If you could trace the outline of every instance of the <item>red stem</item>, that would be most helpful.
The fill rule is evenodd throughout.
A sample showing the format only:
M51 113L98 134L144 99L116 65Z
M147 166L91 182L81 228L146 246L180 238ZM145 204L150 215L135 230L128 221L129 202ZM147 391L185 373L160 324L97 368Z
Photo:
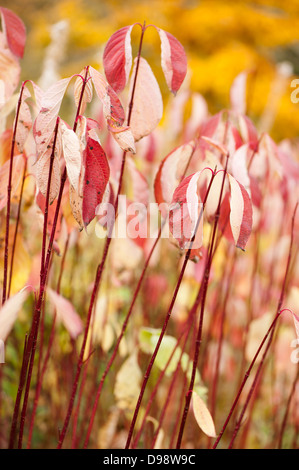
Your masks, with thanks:
M29 360L31 363L30 367L32 368L36 345L39 323L45 288L46 281L49 268L53 245L62 198L63 191L67 175L66 168L65 168L62 175L55 213L45 262L43 269L43 275L40 280L40 285L39 296L36 303L33 318L31 331L29 337L25 355L25 370L27 371ZM87 80L88 71L88 67L86 67L86 72L82 88L73 129L75 131L77 127L77 124L84 92ZM20 394L22 394L23 386L18 388L18 392L15 405L14 415L18 417L19 408L21 400ZM10 441L10 447L14 445L16 427L14 427L14 432L11 436ZM32 370L28 372L28 377L26 385L29 390L32 373ZM26 414L27 400L23 406L24 413Z
M31 443L33 431L36 412L41 391L43 379L44 377L50 356L50 354L54 339L56 319L56 314L54 314L51 330L46 353L40 375L39 375L35 393L33 409L30 421L29 429L29 433L27 445L27 449L31 448ZM57 284L56 292L59 293L60 291L61 279L62 275L67 251L69 242L69 238L68 236L65 246L61 262L59 276Z
M285 411L282 422L278 440L278 449L282 449L282 445L283 437L286 425L290 407L292 399L294 395L299 377L299 369L297 369L297 373L294 379L290 393L287 402Z
M80 376L83 363L83 359L86 346L91 317L94 305L99 287L112 238L112 233L114 224L111 224L108 235L107 235L102 257L101 263L98 265L93 290L91 296L82 343L75 376L70 399L64 423L59 438L57 448L61 448L67 431L71 416L77 391ZM140 41L135 74L129 108L127 123L129 127L131 118L135 91L140 60L144 33L145 31L145 26L143 24ZM114 205L115 219L117 211L119 198L122 188L123 179L126 157L126 152L123 152L123 155L120 173L118 189Z
M276 321L275 323L269 339L261 361L256 372L254 379L247 397L242 409L240 416L236 424L231 441L230 440L229 448L232 448L235 439L237 435L241 425L241 423L247 408L252 395L254 391L262 368L266 357L271 345L273 338L275 326ZM293 243L294 239L294 225L295 217L298 205L298 202L295 207L292 219L291 237L289 250L287 263L285 273L284 279L279 300L277 309L277 313L275 318L276 320L281 312L280 311L285 294L287 278L288 276L291 260Z
M21 413L21 417L19 435L19 440L18 447L22 449L22 443L24 428L26 414L31 380L33 368L35 354L37 341L37 335L39 326L40 316L40 312L38 316L33 323L33 329L30 334L29 341L32 336L32 344L30 354L30 359L28 371L23 405ZM47 229L48 215L48 211L50 196L50 192L52 177L52 171L54 162L56 142L58 133L59 121L60 117L57 117L54 133L53 147L51 153L47 189L44 216L43 234L42 251L40 274L40 284L43 284L43 288L45 287L44 268L44 261L46 246Z
M203 282L203 290L201 298L201 310L200 312L199 323L195 347L193 364L192 373L189 385L189 389L186 395L185 402L185 406L177 441L176 448L180 450L181 443L189 409L194 386L201 343L202 339L202 331L204 314L206 298L208 287L211 266L214 253L214 247L216 239L216 235L220 214L220 210L224 188L225 179L227 174L228 156L227 158L221 188L218 204L214 220L214 224L208 257L207 260Z
M21 186L20 195L18 206L18 210L17 214L16 223L13 242L11 254L10 271L8 285L8 289L7 298L9 298L10 294L12 279L13 268L15 252L16 243L20 219L21 207L23 195L24 186L27 167L27 160L25 160L25 162Z
M4 272L3 283L2 302L2 306L6 300L7 296L7 288L8 266L8 261L9 239L9 223L10 219L11 199L11 192L12 188L11 185L12 181L13 165L14 150L15 146L16 136L18 121L24 88L26 82L23 82L21 88L19 96L14 125L12 141L11 147L10 160L9 173L7 191L7 201L6 224L5 239L4 262Z
M138 415L142 400L146 387L153 365L162 342L172 311L186 268L187 264L189 260L192 248L193 243L195 239L196 233L198 229L200 221L203 215L203 211L212 183L214 179L215 173L213 172L205 197L196 225L192 239L189 248L186 253L182 268L180 273L170 305L158 340L154 351L147 368L143 381L131 424L130 427L126 444L125 448L128 449L130 445L133 434L134 429Z
M235 398L232 406L226 419L222 429L217 438L214 444L213 449L217 448L218 445L228 424L237 404L240 396L246 383L251 371L260 352L266 340L270 333L274 328L277 320L281 312L280 312L285 293L286 285L291 258L294 236L294 227L295 217L298 205L298 201L294 210L292 220L292 224L290 245L288 257L285 274L282 287L277 309L276 315L260 345L244 377L237 394ZM266 352L269 349L272 341L272 335L268 342ZM255 390L253 386L252 391ZM248 401L246 405L247 408ZM258 377L258 370L257 375Z

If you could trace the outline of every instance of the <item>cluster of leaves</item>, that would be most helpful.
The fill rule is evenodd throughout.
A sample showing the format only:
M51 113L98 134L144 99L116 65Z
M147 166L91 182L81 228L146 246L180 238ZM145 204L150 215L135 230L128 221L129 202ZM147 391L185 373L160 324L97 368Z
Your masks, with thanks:
M105 76L89 64L80 73L56 82L44 91L34 81L23 81L19 95L14 93L18 85L26 35L22 21L8 9L1 7L2 28L0 57L3 66L0 84L1 126L0 206L3 278L0 337L6 344L6 364L1 366L1 420L1 446L13 445L18 430L20 448L26 436L28 446L56 446L57 428L61 428L58 447L66 440L68 446L129 447L173 447L178 434L177 446L206 447L216 438L241 384L239 411L249 413L237 442L240 447L282 446L283 436L289 447L296 447L298 420L296 413L297 375L290 345L295 336L293 322L298 336L298 219L297 215L299 168L296 146L286 140L277 144L267 132L260 134L246 112L246 73L238 74L230 90L230 108L211 116L204 98L190 89L179 92L187 72L187 60L183 46L173 35L154 25L161 47L161 67L167 86L174 95L165 114L161 89L142 48L149 26L137 23L121 28L108 40L102 57ZM146 217L138 221L139 226L151 219L150 202L159 203L160 217L153 236L112 238L109 226L100 220L108 201L118 211L121 192L132 202L141 203L149 209ZM61 116L62 100L71 100L75 111L73 126ZM141 34L138 54L133 62L131 35L139 27ZM185 422L185 397L187 411L192 397L194 417ZM246 384L248 367L256 375L253 384ZM267 360L271 357L275 380L272 385ZM22 390L26 391L19 425L18 421ZM16 106L15 119L10 129L9 118ZM22 362L15 357L25 344ZM230 446L244 420L237 423ZM258 353L272 331L263 355ZM184 118L191 97L191 116ZM30 255L23 264L23 250ZM208 439L194 427L197 423ZM67 433L72 419L72 437ZM168 227L170 242L163 234ZM166 126L159 126L165 116ZM289 416L287 432L285 416Z

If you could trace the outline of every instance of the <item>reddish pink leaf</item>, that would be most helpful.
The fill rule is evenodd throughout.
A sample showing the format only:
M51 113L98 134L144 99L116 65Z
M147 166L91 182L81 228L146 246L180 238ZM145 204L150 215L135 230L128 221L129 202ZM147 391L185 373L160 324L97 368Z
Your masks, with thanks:
M132 25L123 27L112 35L108 41L104 50L103 61L104 68L107 80L116 93L118 93L123 90L128 81L130 71L132 64L131 33L134 24Z
M233 236L236 246L244 251L244 250L252 229L252 206L250 198L247 192L243 186L229 174L228 175L230 184L231 194L230 207L231 205L230 220L230 224Z
M197 225L198 219L200 217L198 226L192 246L191 257L199 256L203 238L203 219L201 199L198 194L198 185L200 177L209 169L205 168L204 170L195 173L185 178L179 185L174 192L171 205L169 211L169 227L172 234L179 243L180 248L183 249L188 250Z
M202 187L207 187L207 183L210 179L212 175L212 171L209 167L204 169L193 174L184 179L176 189L173 195L172 205L170 209L170 215L169 219L170 229L173 235L178 241L181 248L188 249L190 240L192 239L197 220L202 208L201 202L205 196ZM234 241L237 247L244 249L252 229L252 208L251 201L247 192L243 186L239 183L229 174L227 174L229 185L225 184L222 199L221 208L224 212L220 215L219 226L229 241ZM209 220L215 215L219 201L223 179L223 169L215 174L206 203L205 209L205 213ZM202 224L199 231L197 232L192 252L196 255L201 245L202 239Z
M26 31L25 26L21 19L14 13L10 10L4 7L0 7L2 26L6 39L9 48L14 55L19 58L23 58L25 44L26 40Z
M83 155L85 168L83 192L83 202L82 204L83 220L86 227L92 220L95 216L97 206L100 204L103 198L106 187L109 180L110 170L105 153L99 142L89 137L87 140L87 144Z
M56 310L57 319L62 322L72 338L76 339L78 335L82 332L83 328L83 324L81 319L76 311L70 301L65 298L61 295L49 288L47 288L47 292L50 300Z
M185 51L181 43L171 34L157 27L161 42L161 63L165 78L168 86L171 91L176 94L180 87L186 75L187 69L187 60L186 56Z
M103 106L103 110L104 116L106 120L111 126L120 127L124 124L125 114L121 103L118 97L115 92L112 88L106 81L100 72L90 66L89 71L97 94Z
M48 212L47 231L48 235L50 235L52 231L53 223L55 215L57 205L57 201L55 199L52 204L48 206ZM43 214L45 213L46 199L40 191L39 190L36 196L36 202ZM59 237L61 228L61 218L62 216L60 212L57 222L55 234L55 239L56 241Z

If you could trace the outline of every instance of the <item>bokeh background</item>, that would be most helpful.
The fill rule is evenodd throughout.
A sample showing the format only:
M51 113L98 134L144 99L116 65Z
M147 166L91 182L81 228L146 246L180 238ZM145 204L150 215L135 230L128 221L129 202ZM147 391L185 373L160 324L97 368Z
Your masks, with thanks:
M30 78L46 85L45 69L50 67L49 56L54 53L56 60L53 71L62 78L80 72L85 65L92 64L101 69L103 48L110 35L120 27L137 22L153 23L175 35L183 43L188 56L190 85L192 90L200 93L205 97L212 113L229 106L229 90L233 80L238 73L244 70L248 71L248 108L247 113L261 130L269 131L276 140L297 137L299 129L299 104L291 103L291 81L299 76L299 0L282 1L276 0L197 0L146 0L98 0L94 1L80 0L43 1L39 0L2 0L1 5L11 9L21 17L26 24L28 36L22 68L22 79ZM148 30L144 53L151 64L160 84L164 83L159 64L159 44L157 32ZM132 43L136 45L133 32Z

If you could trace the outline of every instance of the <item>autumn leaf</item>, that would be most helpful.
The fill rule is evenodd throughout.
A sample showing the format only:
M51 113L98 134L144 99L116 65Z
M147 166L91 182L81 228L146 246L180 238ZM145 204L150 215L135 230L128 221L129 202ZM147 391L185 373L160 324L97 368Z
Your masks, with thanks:
M76 106L78 107L81 99L81 104L80 113L83 114L86 108L86 104L91 102L92 101L93 93L92 81L87 77L87 82L86 80L83 96L81 96L82 94L83 83L84 83L83 79L84 78L86 73L84 68L80 73L78 77L76 79L74 86L74 97ZM90 76L89 72L88 75Z
M212 176L212 171L209 167L204 169L191 175L183 180L176 189L173 195L171 210L169 221L171 232L178 241L181 248L188 249L189 243L194 235L194 231L208 185ZM229 241L233 240L236 246L244 250L252 229L252 206L250 198L244 187L238 182L231 175L227 173L221 201L222 206L226 207L226 212L227 220L222 216L220 227ZM214 217L218 206L222 189L223 174L223 170L219 170L214 176L205 206L205 214L209 221ZM194 242L193 247L199 249L203 234L199 231L196 235ZM227 223L230 230L225 230Z
M71 303L71 302L50 288L47 288L47 292L50 300L56 311L57 319L62 322L72 338L76 339L83 329L83 324L81 319Z
M104 151L99 142L89 137L87 140L87 144L83 155L85 170L83 191L82 212L82 216L85 226L87 226L95 216L97 206L100 204L103 198L106 187L109 180L110 171L107 159Z
M104 78L102 74L92 67L90 65L89 70L91 77L93 83L98 97L102 103L104 116L107 122L108 123L113 126L121 127L124 123L125 115L122 105L118 97L115 92L112 88L107 82Z
M118 93L123 90L127 83L132 65L131 31L135 24L123 27L117 31L111 36L106 45L103 56L103 64L107 80L116 93Z
M63 154L66 164L67 173L69 180L71 184L78 193L79 190L79 179L81 170L82 162L81 148L79 139L75 132L67 126L64 122L60 120L61 132Z
M181 43L171 34L157 27L161 42L161 64L167 84L169 88L172 93L176 94L180 87L186 75L187 71L187 60L186 56L185 51Z
M116 376L116 381L114 389L114 393L116 400L118 408L128 411L132 411L136 405L136 401L138 397L140 389L141 375L141 371L138 364L137 358L137 354L133 353L132 355L127 358L120 368Z
M195 149L195 141L191 141L176 148L171 152L162 160L155 178L154 185L155 197L163 217L167 216L167 211L164 205L170 205L174 191L187 169L188 163L192 156Z
M11 185L12 189L10 194L13 196L17 190L21 180L23 174L25 162L23 155L15 155L13 159L13 169ZM9 177L9 172L10 162L11 161L7 160L0 169L0 210L7 205L7 189Z
M2 26L4 33L6 38L7 44L10 50L18 59L23 57L26 39L26 29L24 24L22 20L14 13L10 10L4 7L0 7Z
M242 71L235 79L231 87L230 91L230 95L231 107L233 111L239 114L245 114L246 110L246 93L247 73Z
M135 141L139 140L143 137L150 134L157 126L162 118L163 110L163 102L160 89L156 79L148 63L144 58L140 57L140 61L136 83L133 108L131 116L130 125ZM137 64L137 57L134 61L134 67L130 81L129 94L131 96Z
M208 436L213 438L217 437L214 423L211 415L206 405L202 399L197 393L193 391L192 393L193 409L194 415L198 425L203 432Z
M28 295L29 291L27 287L25 287L14 295L8 299L0 309L0 339L4 342L11 331L20 311Z

